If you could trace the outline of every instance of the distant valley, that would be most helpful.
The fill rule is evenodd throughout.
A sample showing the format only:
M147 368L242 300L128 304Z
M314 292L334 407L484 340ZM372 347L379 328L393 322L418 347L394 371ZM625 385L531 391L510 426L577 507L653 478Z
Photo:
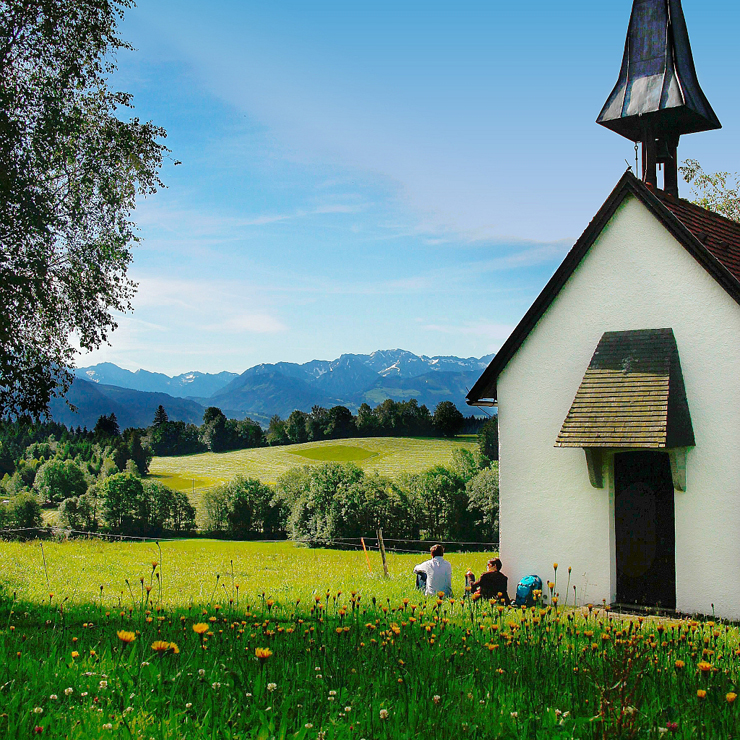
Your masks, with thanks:
M465 394L494 356L463 358L450 356L428 357L397 349L376 351L368 355L346 354L333 361L315 360L302 364L284 362L257 365L240 374L225 372L214 374L191 372L172 377L143 370L131 372L108 362L75 370L76 378L67 398L77 411L71 410L64 400L55 399L51 405L52 418L67 425L92 427L101 414L115 413L121 427L150 425L155 410L161 403L172 420L200 423L204 408L217 405L228 417L241 419L248 416L266 426L274 413L285 418L294 410L310 411L314 405L328 407L343 405L355 412L362 402L374 406L388 398L400 401L415 398L432 410L441 400L452 400L466 416L476 412L465 404Z

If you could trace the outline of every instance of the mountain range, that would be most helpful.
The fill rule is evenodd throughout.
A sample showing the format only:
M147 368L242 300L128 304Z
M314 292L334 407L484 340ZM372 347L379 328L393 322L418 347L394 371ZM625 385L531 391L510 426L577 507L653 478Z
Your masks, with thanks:
M283 362L256 365L239 374L224 372L213 374L190 372L173 377L144 370L131 372L108 362L75 370L76 379L66 398L78 410L73 412L63 400L57 398L51 405L52 418L68 425L93 427L100 414L115 413L121 427L149 425L158 405L164 405L171 420L180 420L200 424L205 407L218 406L231 418L249 417L266 426L274 413L284 418L294 410L310 411L314 405L329 407L342 404L354 412L363 402L373 407L388 398L401 401L414 398L432 410L441 400L452 400L465 415L476 412L463 401L468 390L494 355L477 358L460 358L452 356L429 357L398 349L376 351L369 355L345 354L332 361L315 360L302 364Z

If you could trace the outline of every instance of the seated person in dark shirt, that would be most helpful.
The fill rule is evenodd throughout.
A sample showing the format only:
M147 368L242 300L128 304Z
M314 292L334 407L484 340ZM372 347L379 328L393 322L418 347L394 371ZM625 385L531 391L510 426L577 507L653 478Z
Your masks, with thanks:
M499 558L495 558L488 561L487 566L487 571L481 575L481 576L476 582L472 573L470 570L466 576L470 583L471 593L480 595L482 598L502 600L506 605L510 605L511 602L507 592L507 588L508 578L501 571L502 564Z

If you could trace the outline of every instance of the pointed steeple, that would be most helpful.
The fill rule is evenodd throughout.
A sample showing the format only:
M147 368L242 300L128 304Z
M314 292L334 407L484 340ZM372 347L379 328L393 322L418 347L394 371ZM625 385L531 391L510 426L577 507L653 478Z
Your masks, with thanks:
M598 123L633 141L643 143L643 180L656 188L657 184L656 164L665 164L664 185L666 191L677 196L677 146L680 135L690 133L721 128L720 122L699 86L680 0L634 0L619 79L597 119Z

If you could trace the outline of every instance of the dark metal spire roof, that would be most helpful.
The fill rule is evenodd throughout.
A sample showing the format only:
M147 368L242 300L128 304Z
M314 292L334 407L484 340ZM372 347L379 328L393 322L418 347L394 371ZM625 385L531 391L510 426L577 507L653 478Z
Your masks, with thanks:
M721 124L699 86L680 0L634 0L619 79L597 119L598 123L633 141L642 141L647 127L658 138L721 128Z

